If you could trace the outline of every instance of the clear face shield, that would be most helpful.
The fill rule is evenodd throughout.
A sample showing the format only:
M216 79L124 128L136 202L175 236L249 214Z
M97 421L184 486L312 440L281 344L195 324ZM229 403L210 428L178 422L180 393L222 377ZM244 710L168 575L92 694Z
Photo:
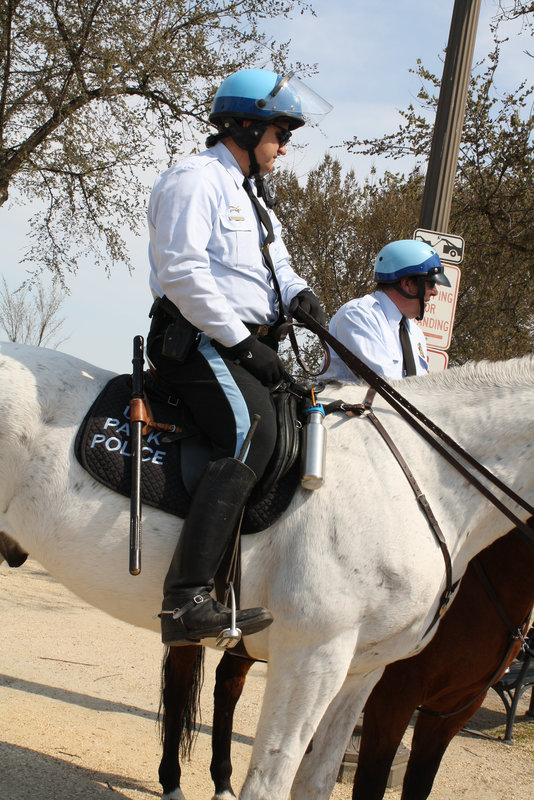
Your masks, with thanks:
M333 106L316 93L313 89L309 88L294 72L290 72L281 79L267 97L256 102L259 109L282 114L286 112L290 114L301 115L308 124L317 125L325 115L331 111Z

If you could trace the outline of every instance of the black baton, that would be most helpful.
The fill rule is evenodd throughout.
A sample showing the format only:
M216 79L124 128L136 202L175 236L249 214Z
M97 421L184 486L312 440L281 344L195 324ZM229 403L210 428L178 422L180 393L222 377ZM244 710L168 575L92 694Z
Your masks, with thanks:
M134 576L139 574L141 570L141 540L142 522L141 499L142 438L142 431L144 423L139 412L140 402L143 398L144 341L142 336L135 336L133 343L133 349L132 394L130 406L131 452L131 492L129 572Z

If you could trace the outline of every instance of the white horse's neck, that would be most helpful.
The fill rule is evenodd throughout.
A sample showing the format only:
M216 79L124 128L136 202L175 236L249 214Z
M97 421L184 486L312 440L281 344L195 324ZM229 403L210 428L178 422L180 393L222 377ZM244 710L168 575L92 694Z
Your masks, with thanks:
M531 497L532 480L523 467L532 456L532 443L534 436L534 357L526 357L496 363L484 362L451 369L446 372L393 383L394 388L485 467L527 500ZM458 473L397 414L382 397L377 395L372 407L414 472L422 490L440 512L440 519L449 520L452 536L451 546L454 556L463 551L457 566L462 572L469 559L480 549L478 540L469 533L478 523L487 525L484 540L489 544L503 524L502 514L498 512ZM361 402L365 393L363 387L349 384L335 387L328 386L326 391L349 402ZM383 453L380 466L389 472L393 456ZM399 469L397 484L399 491L408 492L408 486ZM333 423L331 437L341 445L342 433ZM515 509L522 520L527 516L523 509ZM465 508L469 508L470 519L466 519ZM455 542L454 527L460 536ZM513 522L504 522L511 529ZM469 468L478 478L479 473ZM386 494L383 502L389 502Z

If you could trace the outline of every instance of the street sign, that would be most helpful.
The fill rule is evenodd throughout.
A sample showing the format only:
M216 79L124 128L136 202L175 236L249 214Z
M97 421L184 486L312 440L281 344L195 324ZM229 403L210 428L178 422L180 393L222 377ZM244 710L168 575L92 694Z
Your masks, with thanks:
M437 350L427 346L429 370L431 373L443 371L447 368L449 358L448 353L443 350Z
M451 264L459 264L463 261L464 245L464 241L462 237L444 233L422 229L416 229L412 238L416 240L421 241L429 245L435 249L439 256L441 261Z
M452 286L448 287L437 284L438 294L430 299L425 305L423 320L417 323L420 327L425 337L428 346L442 350L446 350L450 346L455 310L458 297L458 290L461 273L459 267L444 264L444 271Z

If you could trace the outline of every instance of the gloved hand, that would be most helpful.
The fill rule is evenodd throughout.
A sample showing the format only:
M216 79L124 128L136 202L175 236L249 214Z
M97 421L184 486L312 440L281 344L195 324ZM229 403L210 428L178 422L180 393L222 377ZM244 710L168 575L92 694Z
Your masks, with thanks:
M253 334L230 349L232 358L239 362L240 364L263 384L267 386L272 386L277 384L285 377L285 372L284 367L276 352L269 346L261 342Z
M326 316L322 305L318 297L310 289L305 289L297 294L290 302L289 312L295 319L299 319L298 313L300 309L309 314L322 326L326 326Z

